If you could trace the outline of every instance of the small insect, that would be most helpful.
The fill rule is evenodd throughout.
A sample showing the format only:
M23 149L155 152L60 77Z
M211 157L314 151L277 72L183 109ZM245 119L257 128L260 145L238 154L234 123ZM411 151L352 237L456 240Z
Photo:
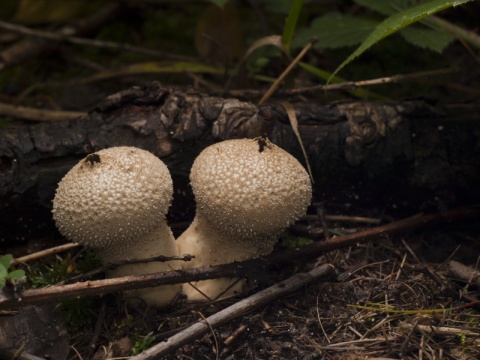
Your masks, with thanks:
M267 138L259 137L255 139L257 140L259 147L259 152L263 152L265 148L265 147L269 147L269 145L266 139Z
M85 161L90 162L91 165L94 165L94 163L100 163L100 156L98 154L94 153L93 154L89 154L86 158Z

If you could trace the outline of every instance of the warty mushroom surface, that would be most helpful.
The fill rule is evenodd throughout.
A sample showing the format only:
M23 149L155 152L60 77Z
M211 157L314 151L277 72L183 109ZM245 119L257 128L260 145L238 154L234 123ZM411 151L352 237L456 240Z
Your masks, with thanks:
M130 259L143 259L158 256L178 256L178 251L173 236L166 222L166 215L171 203L173 194L173 183L167 167L159 158L144 150L132 147L113 147L90 154L71 169L59 183L53 203L53 215L57 228L68 239L94 249L104 264ZM127 297L139 297L152 306L167 306L181 290L181 285L171 285L126 292ZM167 263L153 262L123 265L108 271L107 276L112 277L159 272L181 268L180 261L172 261Z
M193 261L183 264L184 268L191 268L219 264L223 264L255 258L269 254L275 245L278 235L305 213L311 199L312 190L309 176L302 165L291 155L265 138L229 140L214 144L204 149L194 162L189 176L197 205L195 217L191 225L177 240L180 254L190 254L196 256ZM216 279L202 281L184 285L184 290L189 300L208 300L235 294L243 288L244 282L237 279Z

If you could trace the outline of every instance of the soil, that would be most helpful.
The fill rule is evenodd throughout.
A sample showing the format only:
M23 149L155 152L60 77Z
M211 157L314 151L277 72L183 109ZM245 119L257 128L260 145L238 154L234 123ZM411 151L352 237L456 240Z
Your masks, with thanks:
M457 279L449 270L450 260L473 266L478 265L480 250L478 221L458 220L422 230L329 252L310 262L298 261L269 270L259 279L248 279L247 289L237 297L201 304L189 304L180 296L169 309L155 310L140 302L128 303L117 293L78 301L82 311L75 312L74 302L64 304L65 320L71 341L62 345L70 348L68 359L100 359L130 356L133 351L150 347L254 293L284 280L296 273L306 272L324 263L335 264L336 270L334 274L293 293L261 306L217 328L211 330L209 334L176 349L164 358L171 359L414 359L422 358L439 359L478 359L480 355L480 303L479 288L474 279ZM326 221L330 234L342 234L359 231L367 227L350 219L346 222ZM313 233L320 233L319 222L309 218L291 229L291 235L308 225ZM80 264L85 254L79 249L61 255L62 259L76 258ZM362 215L384 222L395 220L385 215L374 217L371 208ZM30 265L36 267L54 260L46 258ZM282 242L277 251L291 240L292 236ZM354 209L358 213L346 215L362 216L361 209ZM314 241L323 241L317 236ZM58 316L58 309L52 312Z

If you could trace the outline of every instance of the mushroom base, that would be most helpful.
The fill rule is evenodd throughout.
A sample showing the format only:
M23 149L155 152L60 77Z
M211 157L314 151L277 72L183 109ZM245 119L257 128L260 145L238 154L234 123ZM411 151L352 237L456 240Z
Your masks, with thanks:
M148 234L142 241L136 244L134 248L129 249L125 254L116 254L109 250L106 255L100 255L102 262L107 263L116 262L128 259L145 259L160 256L178 256L178 252L173 235L167 225L162 225L161 227ZM163 307L170 305L182 290L182 285L170 285L127 291L123 293L125 299L131 303L138 298L144 301L150 306ZM181 261L170 261L166 262L148 262L135 264L123 265L107 272L108 278L155 273L181 269L182 266Z
M205 266L225 264L231 263L235 261L242 261L259 257L270 253L274 246L275 240L257 239L243 239L234 237L223 233L215 228L212 224L205 220L201 213L198 212L190 227L176 240L180 255L188 254L196 256L193 260L182 264L183 268L196 268ZM193 285L185 284L183 290L189 301L204 301L223 298L236 295L242 291L244 287L245 281L237 278L221 278L219 279L207 280L191 283Z
M189 301L195 302L200 301L211 301L237 295L243 291L245 284L245 280L240 278L219 278L221 279L206 280L188 283L183 285L183 291Z

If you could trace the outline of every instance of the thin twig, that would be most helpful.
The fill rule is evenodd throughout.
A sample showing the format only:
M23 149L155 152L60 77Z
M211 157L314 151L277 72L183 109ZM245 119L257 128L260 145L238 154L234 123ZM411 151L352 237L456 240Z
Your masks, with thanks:
M149 56L156 58L167 58L177 60L190 61L195 60L191 57L170 53L117 42L92 39L69 35L68 31L53 32L41 30L36 30L23 26L0 20L0 28L26 35L58 42L65 42L78 45L89 46L98 48L111 49L121 51L126 51Z
M385 238L403 231L410 231L417 228L429 226L441 222L450 221L461 218L478 218L478 213L476 209L458 208L447 212L413 217L375 228L353 234L335 237L331 239L294 249L281 252L259 259L236 263L192 269L170 271L144 275L127 276L119 278L90 281L73 284L54 286L46 288L26 290L20 293L11 294L6 292L0 293L0 309L10 309L19 308L29 305L59 301L83 296L98 295L114 292L181 283L225 277L239 277L249 275L254 271L260 271L269 265L277 265L301 259L305 261L327 251L379 239Z
M200 312L197 313L200 315L200 316L208 326L212 335L214 339L216 352L216 360L218 360L219 356L219 347L218 342L216 337L215 332L213 328L206 317Z
M180 347L193 341L203 336L209 332L211 328L215 328L223 324L247 313L260 306L268 303L284 295L295 291L331 273L334 269L333 265L327 264L314 269L307 273L299 273L284 281L259 292L239 302L220 311L204 320L199 321L183 331L158 344L136 356L130 358L130 360L147 360L160 358L174 351Z
M308 43L291 63L284 71L275 81L263 96L258 104L260 106L277 90L281 83L285 78L293 69L300 61L313 46L318 40L314 38Z
M460 328L446 327L427 325L421 325L416 323L412 324L404 322L400 322L400 328L407 330L419 330L419 331L431 334L452 336L461 335L476 337L480 337L480 332L476 332Z
M39 109L0 103L0 115L32 121L43 121L48 122L70 120L74 120L87 115L87 112L65 111L52 110L44 109Z
M84 280L95 275L104 273L109 270L112 270L118 267L125 265L154 262L184 261L191 261L195 256L187 254L182 256L167 256L159 255L155 257L138 259L129 259L106 264L98 268L68 279L55 285L60 285L68 283L72 283Z
M458 72L458 69L446 68L442 69L419 72L408 74L399 74L387 77L368 80L356 81L352 81L334 84L313 86L297 89L285 90L285 93L289 95L296 95L311 92L342 90L349 90L361 87L386 84L389 83L396 83L410 81L435 76L450 74Z
M78 247L81 245L74 243L68 243L62 245L42 250L31 254L16 258L12 260L12 265L24 264L28 262L33 260L37 260L44 257L73 249Z
M324 252L333 250L342 247L351 246L388 237L398 233L432 225L441 222L447 222L461 218L473 218L475 219L479 217L479 213L476 209L463 207L450 210L446 212L412 217L363 231L342 236L337 236L322 242L318 242L295 249L274 254L267 257L268 263L281 263L290 261L295 258L300 258L305 259L315 257Z
M58 46L59 42L46 39L42 39L37 37L32 37L24 41L20 41L0 52L0 71L18 64L25 60L34 58L40 54L54 49ZM121 3L113 2L103 7L99 11L79 20L73 25L65 25L56 32L62 36L82 36L96 31L107 22L114 18L123 6ZM4 25L9 24L3 22Z
M430 77L451 74L459 72L459 69L449 68L441 69L419 72L408 74L399 74L380 78L357 81L349 81L340 83L324 85L318 85L294 89L288 89L277 92L280 95L285 95L290 96L322 91L337 91L350 90L362 87L381 85L391 83L397 83L423 79ZM247 94L249 96L257 96L261 94L262 90L232 90L228 92L232 95L239 96Z

